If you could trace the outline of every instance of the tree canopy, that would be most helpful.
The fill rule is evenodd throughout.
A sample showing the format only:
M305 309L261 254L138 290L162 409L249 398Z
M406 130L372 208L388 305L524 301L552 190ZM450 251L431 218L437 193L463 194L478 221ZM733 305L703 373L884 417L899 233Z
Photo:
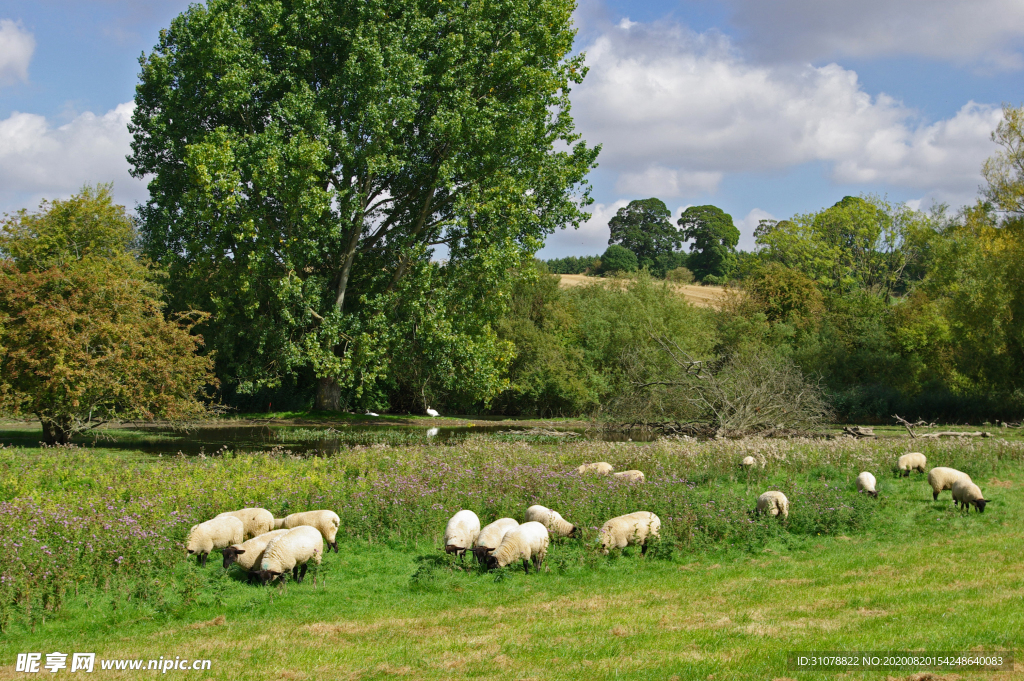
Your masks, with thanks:
M709 277L725 278L731 270L735 257L735 249L739 239L739 230L734 226L731 216L712 204L703 206L691 206L685 210L678 221L682 236L685 240L694 242L690 247L692 253L687 266L694 274L696 278L702 281Z
M126 249L134 240L134 228L123 208L112 203L109 187L87 188L67 201L44 202L38 213L21 212L3 221L0 238L0 328L0 412L34 415L41 421L46 442L65 443L75 433L114 419L162 418L176 421L201 416L207 411L201 398L206 387L215 384L212 357L197 354L203 339L190 333L205 314L180 313L167 320L163 313L163 292L148 270Z
M515 272L556 228L579 225L590 198L585 178L599 151L578 140L569 111L569 89L584 77L583 55L573 55L572 0L500 0L486 4L396 0L341 4L324 0L211 0L176 17L152 53L143 58L133 123L133 174L150 179L150 199L140 210L146 253L169 267L175 308L194 306L217 315L211 341L219 351L220 373L244 392L278 384L283 378L306 370L321 380L320 407L337 408L343 392L363 403L387 400L387 391L412 391L426 401L454 390L451 377L464 377L484 397L501 389L500 369L510 353L491 328L506 306Z
M631 251L635 254L641 268L645 267L663 277L666 270L684 264L676 261L672 257L681 246L683 240L678 231L670 222L671 212L661 200L656 198L633 201L619 209L609 222L610 236L608 243L612 245L619 245Z

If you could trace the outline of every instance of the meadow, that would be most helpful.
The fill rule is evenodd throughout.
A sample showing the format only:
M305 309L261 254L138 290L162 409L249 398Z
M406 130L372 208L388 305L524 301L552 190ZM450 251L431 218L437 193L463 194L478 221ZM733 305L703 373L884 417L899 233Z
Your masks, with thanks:
M483 436L436 444L351 446L330 457L296 456L282 449L256 454L229 451L205 457L160 457L85 447L0 448L0 649L0 678L25 678L13 670L18 652L95 652L102 658L190 657L213 660L202 679L469 678L823 678L821 674L786 671L788 650L1020 650L1024 619L1023 525L1024 443L1002 439L930 442L917 447L933 465L948 465L970 473L992 501L984 514L956 512L946 491L935 503L923 476L893 477L893 462L908 448L907 440L664 440L648 443L509 441ZM341 516L340 553L328 555L303 583L264 588L247 585L235 568L225 572L216 553L204 570L185 558L182 543L191 525L223 511L255 504L278 514L329 507ZM542 572L526 576L520 567L488 572L440 551L444 523L459 508L473 508L485 523L502 516L518 517L533 503L546 504L585 529L583 540L554 541ZM597 528L609 517L639 509L655 511L663 520L662 541L644 558L632 550L601 557L594 548ZM598 460L645 471L648 483L640 485L575 474L576 464ZM752 514L757 495L767 489L781 489L792 502L786 522ZM853 479L863 469L879 478L879 500L855 493ZM961 678L1014 678L1007 672L971 672ZM736 465L748 453L759 461L751 472ZM844 678L886 678L886 673L870 672ZM106 679L136 673L96 671Z

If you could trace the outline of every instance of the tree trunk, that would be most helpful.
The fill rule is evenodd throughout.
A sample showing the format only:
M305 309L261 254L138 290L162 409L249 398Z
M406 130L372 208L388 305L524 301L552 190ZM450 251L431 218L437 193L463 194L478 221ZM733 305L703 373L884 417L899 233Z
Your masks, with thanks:
M319 411L340 411L340 398L341 388L336 378L321 378L319 380L315 404L315 409Z
M43 440L46 444L53 445L69 444L72 433L70 424L62 423L46 418L41 418L43 434Z

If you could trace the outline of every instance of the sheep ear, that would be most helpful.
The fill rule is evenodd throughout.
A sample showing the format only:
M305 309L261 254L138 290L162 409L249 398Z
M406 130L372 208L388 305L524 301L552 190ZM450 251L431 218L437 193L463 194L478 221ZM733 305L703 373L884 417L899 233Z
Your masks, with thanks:
M235 554L238 555L245 554L246 552L246 550L242 549L235 549Z

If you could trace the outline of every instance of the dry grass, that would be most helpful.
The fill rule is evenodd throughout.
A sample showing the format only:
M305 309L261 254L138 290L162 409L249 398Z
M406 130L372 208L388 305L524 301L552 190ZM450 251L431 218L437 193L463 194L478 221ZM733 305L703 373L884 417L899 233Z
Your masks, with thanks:
M678 292L689 302L698 307L710 307L719 308L724 304L729 294L729 289L717 286L685 285L668 283L668 285ZM624 278L604 278L581 275L564 275L558 275L560 279L559 284L561 288L568 288L596 283L623 287L628 284L629 280Z

